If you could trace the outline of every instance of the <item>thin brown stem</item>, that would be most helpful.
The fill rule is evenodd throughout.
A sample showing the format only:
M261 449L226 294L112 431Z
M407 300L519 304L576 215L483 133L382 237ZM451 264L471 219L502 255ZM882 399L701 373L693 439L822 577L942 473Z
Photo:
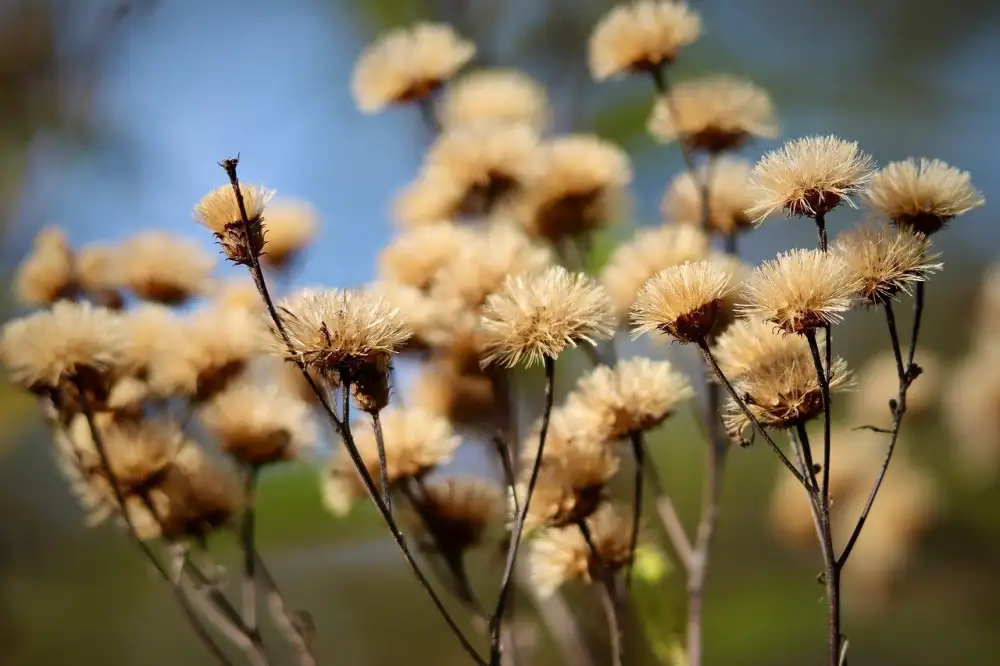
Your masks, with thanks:
M276 627L295 652L301 666L317 666L317 661L311 647L311 637L307 633L307 629L304 625L305 620L299 614L289 610L287 605L274 577L269 570L259 552L254 551L253 555L257 564L257 570L261 580L267 590L268 606Z
M500 661L501 652L500 631L509 599L512 578L527 515L541 467L554 398L555 358L545 357L544 362L546 382L543 412L539 436L539 446L526 489L526 494L512 526L510 544L501 581L498 599L490 620L491 638L490 666L497 666Z
M806 456L804 449L798 439L794 430L789 430L788 435L789 441L793 448L801 471L815 482L815 475L809 472L811 465ZM822 544L823 536L822 526L816 494L806 493L810 509L817 535L817 542Z
M597 576L601 582L597 589L607 624L612 656L612 666L622 666L623 660L623 644L619 619L618 599L621 595L617 594L614 573L608 569L595 546L590 530L585 520L579 520L577 525L593 557Z
M925 281L918 281L915 287L914 296L914 316L911 333L911 337L907 357L907 365L909 366L913 364L921 325L925 299Z
M391 516L393 511L391 500L391 495L389 483L387 462L385 448L383 431L379 411L374 411L371 415L376 444L379 466L379 478L383 502Z
M820 387L823 405L824 423L822 477L822 483L819 489L822 495L821 502L821 507L825 505L828 509L830 502L830 490L829 486L831 447L831 406L829 376L828 370L829 364L825 368L821 357L816 337L815 330L807 330L805 336L808 342ZM830 335L827 335L827 344L829 344Z
M825 219L825 213L820 212L816 214L815 221L817 228L818 238L820 250L823 252L828 252L828 242L827 229Z
M633 515L627 567L626 571L625 590L629 590L638 540L639 528L642 512L644 468L646 464L644 447L641 439L642 431L637 430L630 433L630 440L632 448L635 470L633 485Z
M255 542L255 519L256 487L257 471L255 467L247 466L245 471L244 490L244 497L246 504L242 515L239 538L243 552L243 579L242 614L244 626L251 636L259 636L257 625L256 575Z
M678 117L678 112L670 91L670 83L666 71L666 67L661 65L650 70L654 85L659 96L664 100L672 119L676 120ZM697 182L697 174L694 162L694 156L685 144L683 138L679 138L680 150L685 167L693 179Z
M653 495L656 499L658 512L676 556L682 567L687 571L691 565L693 550L691 543L670 496L664 489L654 463L644 464L644 473ZM648 458L644 436L641 432L634 435L631 441L633 448L638 447L642 449L644 458Z

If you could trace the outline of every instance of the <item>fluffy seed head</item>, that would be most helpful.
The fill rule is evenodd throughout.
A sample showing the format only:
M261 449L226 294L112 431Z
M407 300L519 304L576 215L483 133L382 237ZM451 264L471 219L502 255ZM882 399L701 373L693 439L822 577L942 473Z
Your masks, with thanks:
M402 228L416 227L432 224L439 224L447 220L448 216L456 207L456 202L461 202L463 197L463 188L460 182L439 171L424 170L395 197L392 206L392 215L398 226Z
M963 476L978 484L993 482L1000 467L1000 410L996 409L1000 402L1000 345L994 344L984 345L967 355L952 372L943 395L944 416L955 445L953 454ZM918 378L915 387L923 379Z
M122 266L124 262L121 253L113 245L102 243L91 243L81 247L76 251L75 262L76 277L81 289L96 302L112 309L120 309L123 303L119 290L125 288Z
M381 252L378 259L380 277L384 280L409 285L418 289L427 289L442 266L454 258L465 246L475 242L477 236L468 229L445 223L436 223L418 227L398 233Z
M163 538L172 539L187 537L199 540L228 523L243 506L245 502L238 477L231 467L210 456L196 446L184 446L177 455L173 465L163 484L152 493L153 503L162 522Z
M909 293L913 284L927 280L930 274L941 269L942 264L933 262L939 255L930 252L930 242L925 235L905 227L893 228L887 225L879 227L866 225L854 229L838 236L835 250L859 285L857 296L865 302L871 304L883 303L902 292Z
M419 500L419 512L421 517L420 530L429 532L430 541L446 556L458 555L479 544L488 527L501 515L503 508L502 494L496 486L483 480L471 477L456 477L428 484L423 495Z
M694 42L701 33L701 17L684 3L659 0L640 0L627 4L619 5L606 14L594 29L589 39L589 66L592 76L597 80L604 80L617 75L653 71L673 60L681 48Z
M139 298L168 305L178 305L204 292L208 284L210 275L215 263L215 259L196 243L157 230L142 233L125 242L118 250L120 254L120 266L123 283Z
M148 491L163 482L164 476L180 450L186 443L183 431L175 424L147 419L135 422L96 424L107 455L111 470L121 490L126 497ZM69 434L81 470L92 482L102 486L101 491L109 496L113 494L111 482L92 437L86 417L78 414L71 423Z
M661 211L668 221L687 225L702 226L704 221L703 194L701 184L708 172L710 180L708 215L708 229L715 233L730 236L753 226L753 220L746 214L746 210L753 205L754 201L750 186L751 165L746 161L721 155L714 160L710 170L705 166L699 167L696 179L685 171L673 180L661 203Z
M703 260L708 256L710 245L708 237L696 226L665 225L658 228L638 231L632 240L621 244L613 250L601 274L601 282L611 298L616 314L620 320L625 319L641 288L649 279L664 269L685 263Z
M551 114L545 89L527 75L516 70L500 69L486 69L472 72L459 78L448 87L439 106L438 115L445 128L484 122L524 124L540 132L548 126Z
M616 217L625 189L633 177L628 155L618 146L592 135L571 135L552 140L540 150L538 173L520 203L518 215L529 234L555 241L592 230Z
M252 258L261 256L265 240L262 222L264 211L275 192L256 185L240 184L239 187L248 221L244 228L241 213L236 196L231 185L220 186L208 193L196 204L193 214L194 220L210 229L227 258L234 263L248 266L252 265Z
M157 360L161 352L176 344L182 344L178 335L180 330L178 318L170 308L156 303L142 303L122 313L121 320L125 343L123 364L128 373L143 379L147 378L151 368Z
M668 268L658 273L643 285L631 310L631 321L634 327L633 337L656 331L669 334L682 343L702 342L715 330L722 318L725 297L733 290L732 275L728 268L718 263L709 261L698 261Z
M835 136L811 136L787 142L780 148L765 155L755 166L751 175L751 187L755 202L746 212L758 223L777 211L784 209L791 215L813 217L827 213L843 201L855 208L851 195L861 190L871 178L874 170L874 162L870 156L859 150L857 143L845 141Z
M319 225L319 217L315 209L305 201L283 200L268 207L266 218L263 225L265 245L261 260L264 265L280 270L288 267L312 241Z
M467 374L445 362L436 362L423 367L412 388L414 404L432 413L446 418L457 425L483 429L492 432L499 424L501 416L500 411L500 404L494 391L493 383L487 375L481 373Z
M661 143L680 141L687 149L718 153L739 149L754 137L775 138L778 134L778 125L770 98L766 92L748 80L730 76L713 76L686 81L672 86L668 98L661 96L656 103L648 123L648 132Z
M356 63L352 79L352 92L358 107L364 113L378 112L387 106L420 101L427 97L475 55L475 46L455 33L450 26L443 24L419 23L409 27L392 30L367 47Z
M119 316L107 309L93 306L86 302L57 301L50 310L41 311L6 323L0 334L0 359L6 367L11 381L26 389L57 388L63 379L72 379L89 384L91 380L114 373L122 363L126 342Z
M433 298L423 291L409 285L385 281L371 283L369 289L376 295L384 299L388 306L397 310L405 326L413 334L399 351L424 350L444 345L450 340L450 333L457 319L464 312L460 303Z
M668 418L680 403L693 397L694 393L686 378L665 361L656 361L646 358L635 358L620 362L613 368L602 366L580 379L573 393L567 398L567 402L576 402L583 408L594 414L600 422L602 438L610 441L627 437L631 434L652 429Z
M604 566L612 572L618 571L628 563L632 535L631 516L606 503L587 520L595 554L577 525L545 530L532 544L529 553L530 580L542 596L551 596L563 583L578 580L589 584Z
M220 441L222 450L240 462L257 467L278 462L297 459L302 449L315 443L315 425L311 417L309 405L274 384L261 385L244 380L230 385L200 410L200 422Z
M780 366L795 360L811 360L811 355L808 343L803 336L789 335L780 330L772 323L756 318L739 319L719 335L713 348L713 355L727 378L734 381L750 372L763 367Z
M483 360L484 365L496 362L511 368L523 359L528 366L542 362L544 358L556 359L566 347L584 343L596 345L597 341L609 338L613 332L613 321L610 302L603 289L582 273L572 274L559 265L540 273L508 278L501 290L487 299L481 324L486 337L486 354Z
M984 204L986 199L972 186L970 174L952 167L940 160L930 160L921 158L891 163L874 175L866 192L866 198L870 206L881 215L901 226L909 227L918 232L930 234L940 230L949 220Z
M75 273L73 252L63 231L57 227L48 227L40 231L34 239L32 251L18 266L14 279L14 291L19 301L27 306L46 307L62 298L70 297L77 288L77 279Z
M816 250L795 249L778 255L776 259L764 261L743 284L742 295L743 302L737 307L741 314L766 319L788 333L799 333L838 322L851 306L860 287L859 279L839 256Z

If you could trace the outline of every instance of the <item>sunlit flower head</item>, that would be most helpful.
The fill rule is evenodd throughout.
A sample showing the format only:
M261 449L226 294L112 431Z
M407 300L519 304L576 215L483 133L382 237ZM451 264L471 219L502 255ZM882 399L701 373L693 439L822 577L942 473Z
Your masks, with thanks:
M838 322L853 303L860 286L859 281L841 257L818 250L795 249L778 255L776 259L764 261L743 284L742 293L743 302L737 308L744 315L763 318L787 332L800 334L813 329Z
M32 306L47 307L59 299L70 297L77 288L77 282L73 252L63 231L57 227L47 227L39 232L34 239L32 250L19 265L14 277L14 292L21 303Z
M243 204L242 212L235 193L231 185L221 185L207 194L197 203L193 212L194 220L211 230L226 257L234 263L251 266L254 257L260 257L265 241L262 223L265 209L274 195L274 191L256 185L240 184L239 188ZM243 212L246 212L246 226L243 222Z
M75 254L75 269L79 287L95 302L113 309L121 308L123 298L118 291L125 288L122 266L126 263L120 251L113 245L106 243L89 243L79 248Z
M375 113L390 105L421 101L436 90L475 55L475 46L455 33L447 24L419 23L412 26L391 30L367 47L356 62L351 83L352 91L357 106L363 113Z
M423 366L410 391L414 405L446 418L457 426L480 428L492 433L501 420L500 403L495 392L493 383L487 375L480 373L468 374L446 362L436 362Z
M488 298L485 306L482 325L486 338L486 355L483 360L484 364L497 362L511 368L523 360L528 366L559 356L566 347L583 343L593 345L613 334L613 320L610 302L603 289L582 273L572 274L559 265L542 272L508 278L502 289Z
M702 343L715 330L722 320L725 297L733 290L732 275L728 268L718 263L709 261L697 261L665 269L647 281L640 291L631 310L631 322L634 327L633 337L657 331L668 334L683 343L693 342Z
M672 181L662 201L661 210L666 220L673 223L698 226L704 226L703 190L702 185L707 173L709 181L708 230L714 233L730 236L753 227L753 221L745 212L754 202L749 180L752 165L742 160L723 156L715 159L710 169L706 166L699 167L696 176L684 171Z
M870 304L883 303L902 293L910 293L914 284L927 280L931 273L941 270L942 264L933 262L940 256L930 251L930 241L921 233L902 227L863 225L837 236L835 251L859 284L857 295L864 302Z
M118 248L122 281L139 298L168 305L177 305L203 293L208 285L215 260L208 252L195 242L160 231L149 231L141 233L126 241Z
M307 202L295 200L283 200L268 206L263 224L263 229L265 244L261 260L264 265L277 269L284 269L296 260L314 239L319 225L319 216L316 210Z
M470 72L455 80L444 93L439 106L438 115L443 126L447 128L484 122L524 124L538 131L546 129L550 121L551 114L545 89L524 73L508 69L486 69Z
M604 16L591 33L588 50L590 72L597 81L623 74L649 72L673 61L681 48L694 42L701 33L701 17L684 3L661 0L641 0L616 6Z
M768 93L750 81L731 76L712 76L680 82L672 86L668 93L657 100L648 123L648 131L660 142L680 141L686 149L717 153L739 149L754 137L773 138L778 135L778 126L773 106Z
M625 319L640 290L647 280L666 268L704 259L708 256L710 245L709 238L697 227L685 225L666 225L653 229L639 230L632 239L617 246L612 252L601 273L601 282L611 299L619 320Z
M395 197L392 204L392 217L399 227L404 228L450 223L449 215L453 213L457 205L463 199L464 191L462 184L445 173L437 170L424 170Z
M186 442L184 434L177 425L169 422L149 419L119 423L95 423L109 463L111 476L104 464L96 446L86 417L80 414L73 419L69 432L80 468L89 479L103 486L102 490L109 496L113 495L112 478L126 497L147 492L162 482L167 471Z
M209 290L210 305L223 309L233 309L263 313L265 306L262 298L251 278L245 275L237 278L218 280L214 281Z
M723 373L729 380L733 381L752 371L765 367L780 366L798 360L811 360L809 345L803 336L787 334L772 323L758 318L739 319L719 335L712 350L713 354Z
M891 163L874 175L866 192L866 198L869 204L876 212L900 226L925 234L931 234L941 229L948 221L985 203L983 195L972 186L970 173L961 171L940 160L930 160L921 158Z
M461 303L434 298L417 288L404 284L386 281L378 281L370 285L369 289L376 295L384 299L388 306L397 310L406 328L412 335L400 349L401 352L410 351L420 351L446 344L450 339L449 333L456 320L464 312Z
M430 287L438 271L466 246L475 242L478 236L468 229L445 223L436 223L405 230L396 235L378 256L379 275L382 279L412 286L419 289L426 289Z
M848 142L834 136L810 136L787 142L780 148L765 155L754 168L751 175L751 188L755 202L746 213L759 223L770 215L783 209L790 215L813 217L827 213L843 201L852 207L857 207L851 196L861 191L871 178L876 165L871 157L859 149L857 142Z
M421 518L418 530L431 538L427 540L445 556L458 555L480 543L488 527L501 516L503 511L503 496L498 487L484 480L471 477L454 477L427 484L422 495L418 499L418 510Z
M121 324L125 338L124 365L129 373L141 378L147 378L151 368L157 360L162 351L171 345L180 344L178 333L181 329L179 325L182 320L168 307L155 303L142 303L122 313Z

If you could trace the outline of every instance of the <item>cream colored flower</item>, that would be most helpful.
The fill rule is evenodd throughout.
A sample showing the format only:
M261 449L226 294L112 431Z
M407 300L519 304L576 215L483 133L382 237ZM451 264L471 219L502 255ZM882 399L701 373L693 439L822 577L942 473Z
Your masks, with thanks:
M47 227L39 232L35 237L31 253L20 263L14 277L14 291L19 301L23 304L40 307L47 307L59 299L70 297L77 288L77 282L73 252L63 231L57 227Z
M374 294L384 299L389 306L397 310L406 328L412 335L399 351L420 350L446 345L451 339L450 334L457 318L461 317L464 312L462 304L456 301L446 301L433 298L426 293L410 285L384 281L380 281L371 284L369 288Z
M1000 471L1000 409L996 409L1000 402L1000 345L993 343L969 353L952 372L943 393L943 404L945 420L952 435L954 461L963 477L979 486L992 482Z
M477 428L492 433L501 422L500 403L495 393L493 383L487 375L481 373L469 374L462 372L448 363L439 361L424 365L410 390L414 405L447 419L458 426Z
M787 334L772 323L756 318L739 319L719 335L712 350L713 354L723 373L729 380L734 381L748 373L764 367L780 367L798 360L811 360L810 346L803 336Z
M263 227L263 213L274 195L274 191L255 185L239 184L243 207L242 212L231 184L218 187L207 194L196 204L193 214L194 220L210 229L228 259L237 264L252 266L254 259L260 257L265 243ZM243 223L243 213L246 213L246 224Z
M181 321L169 307L155 303L142 303L124 312L121 316L121 324L125 340L123 364L129 373L144 379L148 377L151 368L158 360L160 353L174 345L182 345L181 337L177 334L181 331Z
M870 206L881 215L901 226L908 227L920 233L931 234L942 228L948 221L985 203L983 195L972 186L970 174L952 167L940 160L930 160L921 158L891 163L874 175L866 192L866 198Z
M480 237L468 229L445 223L437 223L418 227L404 231L395 236L378 256L379 275L383 280L405 284L420 289L426 289L430 287L438 271L458 254L465 246L473 244Z
M842 259L859 284L857 295L868 304L881 304L893 298L901 292L910 294L912 285L927 280L930 274L941 269L943 264L932 262L940 256L930 252L930 241L922 234L903 227L896 229L888 227L861 226L838 236L835 247L836 254Z
M684 171L672 181L662 201L661 210L665 218L670 222L704 227L705 218L703 204L704 196L702 184L707 174L709 179L708 230L715 233L730 236L753 227L753 221L745 212L754 202L749 180L752 165L742 160L723 156L714 159L710 167L700 166L695 177Z
M612 252L602 271L601 282L611 299L619 320L626 319L629 311L643 285L651 278L662 270L685 263L703 260L708 256L710 245L708 237L699 229L693 226L666 225L653 229L639 230L632 239L617 246Z
M405 187L395 198L392 205L392 215L398 226L404 228L450 223L447 216L455 210L456 201L460 202L463 197L463 185L441 171L422 171L415 180Z
M716 329L722 319L725 298L733 289L731 272L723 265L708 260L679 265L663 270L645 283L638 295L631 311L631 322L634 326L633 337L657 331L671 335L682 343L694 342L701 343Z
M75 262L76 275L81 289L97 303L113 309L120 309L123 303L122 295L117 292L126 287L122 267L125 262L121 252L115 246L104 243L91 243L81 247L76 251Z
M603 80L621 74L652 71L673 61L681 48L694 42L701 33L701 17L684 3L661 0L640 0L617 6L605 15L593 30L589 40L589 66L592 76L597 80Z
M418 509L422 519L417 529L430 537L434 547L447 556L458 555L480 543L488 527L503 513L503 499L500 490L489 482L471 477L453 477L427 485L418 500Z
M315 209L307 202L294 200L284 200L269 206L263 224L265 245L261 259L262 263L276 269L283 269L288 267L314 239L319 225L319 216Z
M739 149L754 137L773 138L778 135L778 125L773 106L767 92L748 80L724 75L706 77L677 83L663 96L657 100L648 123L648 132L661 143L679 141L689 150L698 150L715 153Z
M751 181L755 204L746 212L759 223L772 214L784 208L791 215L814 217L825 214L843 202L857 208L850 196L861 191L871 178L874 170L874 162L870 156L859 150L857 143L845 141L835 136L810 136L787 142L780 148L765 155L752 170Z
M208 285L215 259L198 244L160 231L150 231L141 233L126 241L119 247L121 276L125 286L142 299L169 305L177 305L203 293Z
M374 113L390 105L423 100L475 56L475 46L455 33L450 26L443 24L419 23L409 27L392 30L367 47L356 63L351 84L352 92L359 109L365 113Z
M486 339L486 354L483 365L498 362L510 368L524 360L528 366L559 356L566 347L584 343L594 345L600 340L609 338L613 334L612 316L610 302L603 289L581 273L572 274L559 265L534 275L520 275L507 279L502 290L487 299L482 324Z
M438 109L438 115L442 124L446 128L485 122L524 124L539 132L544 131L550 122L551 114L545 89L524 73L507 69L485 69L474 71L464 75L452 83L445 92Z

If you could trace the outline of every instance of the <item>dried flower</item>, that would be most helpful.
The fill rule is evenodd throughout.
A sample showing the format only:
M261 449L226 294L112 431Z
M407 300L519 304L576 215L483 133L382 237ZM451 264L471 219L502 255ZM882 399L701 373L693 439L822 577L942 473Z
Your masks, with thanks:
M599 415L584 407L577 401L570 401L554 408L551 412L543 455L543 462L566 460L573 456L568 451L594 450L602 448L605 442ZM532 426L522 444L520 455L522 467L530 469L534 464L539 452L541 424L543 420L539 417Z
M442 98L438 112L442 125L447 129L463 125L485 122L524 124L540 132L548 126L551 115L545 90L542 86L522 72L506 69L483 69L466 74L451 84Z
M632 172L628 156L621 148L596 136L580 134L557 138L542 146L539 154L538 177L534 179L519 206L518 215L529 234L555 241L595 229L614 218L626 187L632 179Z
M14 277L14 292L21 303L32 306L47 307L59 299L71 297L77 288L73 252L63 231L57 227L48 227L41 230L34 239L32 251L20 264Z
M651 278L664 269L686 263L705 259L709 252L709 239L700 229L690 226L666 225L661 227L639 231L632 240L623 243L613 250L601 274L601 281L610 296L619 320L626 319L629 311L643 285Z
M746 213L759 223L778 210L786 209L789 215L816 217L825 214L842 202L856 208L850 196L861 190L872 177L874 162L870 156L859 150L857 143L845 141L835 136L811 136L787 142L780 148L765 155L755 166L751 175L751 187L756 202Z
M162 482L164 476L185 442L184 434L176 424L162 421L144 420L103 426L96 424L110 465L110 476L102 461L90 431L87 417L78 414L73 420L70 427L70 436L81 470L94 483L100 481L107 496L113 496L112 477L125 497L144 494Z
M619 570L627 564L631 550L632 527L630 515L606 503L586 521L592 541L593 551L577 525L547 530L532 543L529 558L531 580L541 596L549 596L565 582L577 580L590 583L595 576L599 576L602 568L612 573Z
M763 262L743 284L742 295L745 302L737 308L744 315L761 317L775 324L786 332L801 334L809 330L838 322L851 306L860 286L858 279L840 257L817 250L796 249L778 255L776 259Z
M673 61L681 48L694 42L701 34L701 18L684 3L667 1L640 0L626 5L617 6L605 15L593 30L589 40L589 66L592 76L597 80L603 80L618 75L653 71Z
M942 264L932 262L940 255L929 253L929 240L921 233L904 228L860 226L837 237L836 253L844 262L859 285L857 296L869 304L880 304L892 299L901 292L909 294L913 284L926 280L931 273L941 269Z
M119 249L122 282L141 299L170 305L178 305L204 292L215 261L199 244L158 231L151 231L139 234L122 244Z
M422 101L453 75L475 55L475 46L457 35L450 26L443 24L419 23L410 27L392 30L367 47L356 63L352 80L352 91L358 108L365 113L374 113L390 105Z
M494 390L493 383L487 375L481 373L467 374L447 363L437 362L423 366L412 388L413 401L416 406L447 419L458 426L480 427L491 432L496 428L501 417L500 404Z
M447 301L433 298L424 292L412 286L393 282L381 281L370 284L369 289L376 295L385 299L387 305L397 310L405 326L413 334L399 351L420 350L435 347L449 339L449 330L454 325L456 317L460 317L463 311L461 303L453 300Z
M77 250L75 258L76 275L80 288L96 302L112 309L120 309L123 304L123 298L117 291L125 287L122 266L125 262L119 250L112 245L101 243L92 243L83 246Z
M423 521L420 529L428 531L438 549L446 556L458 555L480 543L487 528L501 514L503 507L502 495L497 487L483 480L470 477L458 477L428 484L418 502L418 509Z
M892 417L888 402L898 399L899 381L896 363L892 352L886 351L870 359L859 373L858 390L852 394L851 407L852 421L861 424L886 425ZM906 406L906 421L924 416L936 407L941 395L942 371L940 361L929 352L919 350L916 356L916 363L921 369L921 373L910 385L907 391Z
M443 172L425 170L396 197L392 206L392 215L399 226L404 228L447 223L448 216L455 210L456 202L461 202L464 195L464 189L461 183L453 179Z
M627 437L631 434L650 430L664 421L680 403L693 397L694 393L686 378L666 361L656 361L646 358L634 358L620 362L613 368L602 366L580 379L574 391L566 401L576 402L597 416L601 423L601 430L607 440L615 440Z
M314 238L318 225L318 215L314 208L304 201L287 200L268 206L263 228L265 245L261 260L263 264L279 270L286 268L295 260Z
M92 306L85 302L58 301L48 311L41 311L6 323L0 334L0 359L6 367L11 381L24 388L33 390L58 388L63 380L75 381L84 385L85 390L96 390L96 385L105 383L105 377L118 369L123 359L125 340L120 319L116 314L104 308Z
M931 234L939 230L949 221L955 217L983 205L985 201L981 193L972 186L970 174L952 167L940 160L930 160L921 158L891 163L874 175L866 193L866 198L873 209L898 225L908 227L917 232Z
M725 376L733 382L746 374L762 367L780 367L794 360L811 360L810 344L802 336L786 334L772 323L756 318L739 319L718 336L712 351L715 358Z
M124 312L121 316L121 324L125 340L123 365L130 374L145 379L156 361L163 348L177 343L179 339L178 332L179 320L172 310L165 306L157 303L142 303Z
M773 106L767 92L748 80L730 76L711 76L674 84L668 93L657 100L648 123L648 131L660 142L680 141L687 150L700 150L715 154L740 148L753 137L775 138L778 134L778 126Z
M230 466L225 466L196 446L185 446L178 454L163 484L151 493L151 501L157 512L156 521L162 528L162 536L169 540L185 537L201 541L208 535L228 523L243 506L245 500L238 477Z
M634 327L633 337L656 331L669 334L682 343L703 342L717 327L721 320L725 298L732 289L732 275L726 267L712 261L698 261L684 264L665 269L646 282L640 291L631 310L631 321Z
M245 380L228 386L200 410L200 420L207 430L218 438L224 451L240 462L257 467L278 462L297 459L304 448L314 445L316 435L315 426L307 403L284 391L276 384L258 385Z
M263 314L264 310L264 303L260 294L252 280L245 275L239 278L213 281L209 291L212 306L222 309L234 309Z
M218 187L203 197L197 204L193 213L193 219L211 230L227 258L236 264L252 266L254 258L260 258L265 242L265 236L262 224L264 211L274 195L274 191L255 185L241 184L239 185L248 224L243 224L243 215L231 184Z
M707 175L709 179L709 198L707 227L711 232L731 236L753 227L753 221L745 212L754 202L749 183L751 168L749 163L739 159L723 156L715 159L710 166L706 165L699 168L696 177L684 171L673 180L661 204L661 210L665 218L672 222L688 225L704 226L704 214L702 184Z
M380 413L385 448L387 475L390 486L412 479L420 479L439 466L451 460L454 451L461 443L448 421L421 409L413 408L402 409L390 408ZM332 461L324 478L323 492L326 504L335 514L344 515L354 501L363 494L364 487L351 459L344 451ZM367 422L363 427L354 427L354 440L367 470L377 486L379 482L379 464L377 443L373 426Z
M529 365L540 363L546 358L556 359L567 346L575 346L579 343L596 344L598 340L609 338L613 332L610 301L602 288L582 273L572 274L560 266L555 266L542 273L509 277L501 290L487 299L482 324L486 339L486 355L483 360L484 365L497 362L511 368L523 359Z
M437 272L460 252L464 246L474 243L478 236L468 229L445 223L435 223L406 230L394 237L388 246L383 249L378 258L380 276L383 280L405 284L420 289L429 288Z

